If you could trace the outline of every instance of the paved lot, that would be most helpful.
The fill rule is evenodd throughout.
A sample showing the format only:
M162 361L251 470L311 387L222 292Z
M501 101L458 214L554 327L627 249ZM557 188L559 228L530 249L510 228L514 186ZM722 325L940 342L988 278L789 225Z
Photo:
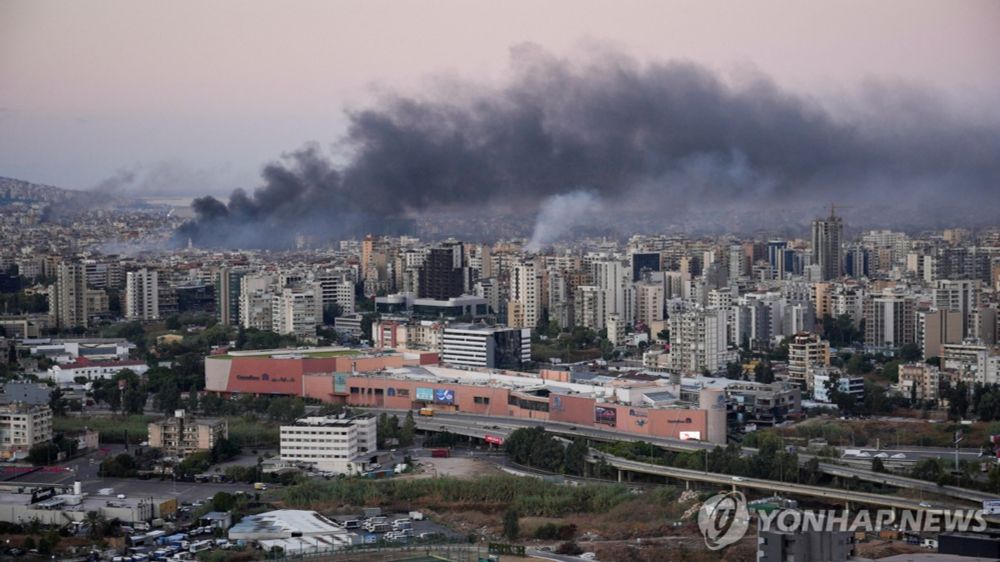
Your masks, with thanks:
M228 484L162 481L155 479L146 480L113 478L102 478L97 475L100 460L108 455L114 455L124 452L124 445L109 446L107 452L95 452L48 469L12 481L19 484L59 484L69 486L75 481L80 480L84 492L95 496L100 489L112 488L115 494L123 493L131 497L175 498L182 502L192 502L196 500L205 500L221 490L231 493L238 491L254 492L251 484Z

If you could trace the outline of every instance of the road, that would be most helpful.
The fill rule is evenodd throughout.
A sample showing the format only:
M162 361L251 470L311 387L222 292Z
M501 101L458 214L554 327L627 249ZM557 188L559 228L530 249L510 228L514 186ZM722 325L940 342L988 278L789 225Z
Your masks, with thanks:
M569 438L582 437L606 441L632 441L638 438L666 449L685 451L704 451L713 449L718 445L705 442L625 434L609 430L574 426L566 423L543 420L462 414L441 414L430 417L420 417L416 419L418 429L428 431L445 431L480 439L489 434L504 437L517 428L541 425L554 434ZM997 499L995 495L953 486L940 486L935 483L891 474L873 472L869 469L821 462L819 466L820 471L831 476L847 478L857 478L864 481L918 490L930 494L943 495L958 500L979 504L985 500ZM808 463L814 456L799 452L800 464ZM743 454L755 454L757 449L744 447Z

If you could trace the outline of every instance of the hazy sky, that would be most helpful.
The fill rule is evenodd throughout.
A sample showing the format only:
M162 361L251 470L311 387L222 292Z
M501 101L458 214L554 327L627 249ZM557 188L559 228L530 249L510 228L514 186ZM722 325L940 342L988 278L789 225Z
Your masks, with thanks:
M0 175L73 188L90 188L124 169L136 171L141 185L186 193L228 193L234 186L253 187L262 165L308 141L333 144L344 132L344 107L364 107L378 91L421 92L441 76L492 82L506 77L511 47L529 41L561 56L593 48L614 48L644 60L686 59L703 64L733 79L751 70L772 76L779 85L835 105L860 93L869 82L916 84L943 98L958 110L995 119L1000 105L1000 1L885 1L789 2L515 1L186 1L94 0L88 1L0 0Z

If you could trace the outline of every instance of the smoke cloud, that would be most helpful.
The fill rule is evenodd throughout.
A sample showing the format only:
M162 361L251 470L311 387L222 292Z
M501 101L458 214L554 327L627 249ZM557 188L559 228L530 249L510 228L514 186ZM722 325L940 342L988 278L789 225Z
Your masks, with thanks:
M236 189L226 204L209 196L194 201L196 218L178 231L178 241L204 246L268 248L290 246L298 234L327 239L370 233L404 232L421 212L460 209L472 212L503 208L525 213L541 212L532 241L542 245L574 226L574 219L554 207L575 201L577 186L588 186L587 197L601 202L604 213L658 213L665 217L706 208L736 209L773 213L784 205L833 202L888 207L893 214L919 219L993 220L1000 197L1000 125L971 122L952 114L932 97L903 86L868 89L859 106L834 114L812 99L785 91L763 75L731 82L691 62L642 63L612 51L564 60L530 44L512 49L512 79L497 88L460 84L439 95L384 97L368 108L348 112L350 127L329 155L313 144L263 168L262 185L251 193Z
M531 238L524 249L529 252L536 253L546 246L593 220L601 212L601 205L598 199L592 192L584 191L575 191L565 194L554 195L543 202L539 209Z

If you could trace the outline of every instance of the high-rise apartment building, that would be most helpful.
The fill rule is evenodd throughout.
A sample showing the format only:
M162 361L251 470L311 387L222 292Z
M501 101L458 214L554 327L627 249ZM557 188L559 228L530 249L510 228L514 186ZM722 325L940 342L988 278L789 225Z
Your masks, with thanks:
M916 338L915 319L915 302L912 296L887 290L881 294L874 295L865 301L864 307L865 327L865 343L869 346L879 348L898 348L909 343L915 343Z
M56 283L49 288L49 311L52 323L61 330L77 327L87 327L89 323L86 301L87 292L85 267L78 263L68 262L61 262L56 269Z
M466 286L463 265L463 245L458 242L449 242L437 247L431 248L424 261L419 273L419 297L440 300L461 296L465 291Z
M305 339L315 338L316 334L316 326L322 322L322 315L316 290L311 287L300 288L292 287L286 287L279 293L275 294L272 301L271 318L272 330L279 334L290 335Z
M604 293L599 287L592 285L581 285L576 287L574 303L574 317L576 325L596 331L599 331L605 327L604 307Z
M842 252L843 222L841 217L836 216L833 207L827 219L815 219L812 224L812 263L820 266L821 280L829 280L838 278L843 275L843 259Z
M686 373L700 373L706 370L713 373L723 370L728 363L737 359L737 352L728 348L728 328L727 321L728 315L726 310L714 310L696 309L672 314L669 319L670 333L670 363L673 368Z
M830 367L830 349L829 342L820 339L818 335L809 333L798 333L792 337L788 347L788 365L789 381L810 392L814 388L812 372L814 367Z
M215 286L216 311L221 325L237 325L240 321L240 300L242 279L245 274L225 267L220 269L216 275Z
M510 299L508 305L508 327L518 327L535 328L540 320L542 312L542 291L543 277L539 262L533 259L527 259L516 264L513 268L510 275Z
M160 318L160 295L159 276L157 271L143 268L137 271L128 272L126 279L126 289L125 314L126 318L136 320L152 320Z

